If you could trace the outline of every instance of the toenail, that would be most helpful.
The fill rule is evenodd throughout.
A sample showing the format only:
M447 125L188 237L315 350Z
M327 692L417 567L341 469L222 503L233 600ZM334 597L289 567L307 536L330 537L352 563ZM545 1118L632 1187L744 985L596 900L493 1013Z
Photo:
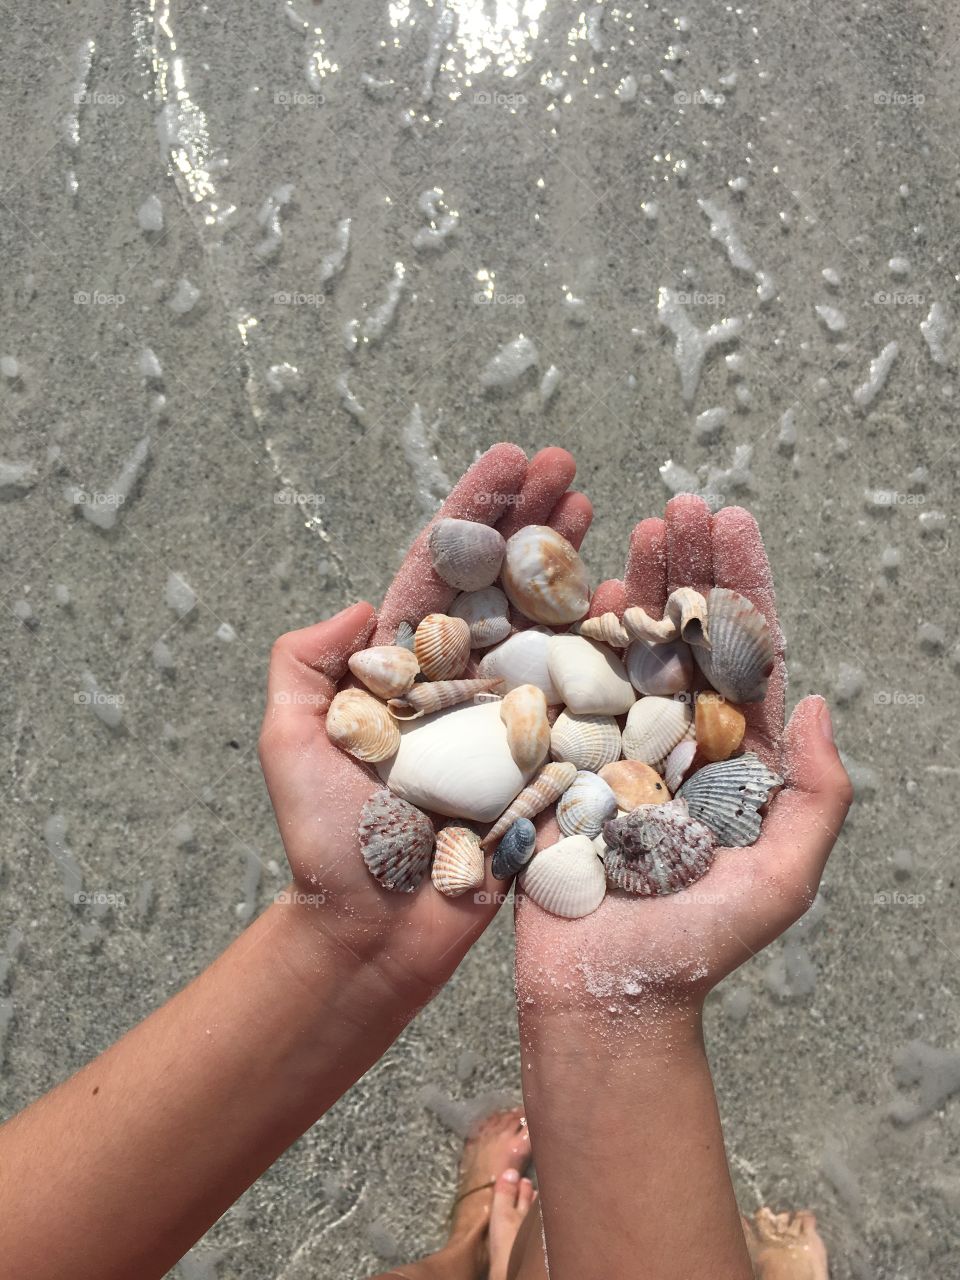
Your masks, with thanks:
M520 1174L518 1170L509 1167L502 1175L504 1180L510 1183L518 1183L520 1179Z

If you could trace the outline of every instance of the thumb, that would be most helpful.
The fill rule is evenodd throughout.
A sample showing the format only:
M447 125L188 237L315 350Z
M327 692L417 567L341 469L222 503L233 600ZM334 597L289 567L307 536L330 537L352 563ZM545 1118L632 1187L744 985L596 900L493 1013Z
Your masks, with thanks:
M777 879L788 885L796 895L812 899L826 863L852 802L852 787L835 745L829 708L822 697L812 695L797 705L785 730L784 755L786 766L786 788L776 797L764 824L763 839L778 850Z

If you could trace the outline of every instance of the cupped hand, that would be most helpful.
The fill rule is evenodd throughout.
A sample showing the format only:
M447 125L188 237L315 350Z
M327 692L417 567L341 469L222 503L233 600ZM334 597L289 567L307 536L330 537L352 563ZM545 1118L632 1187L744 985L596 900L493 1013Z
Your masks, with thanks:
M703 499L684 494L668 502L664 519L644 519L633 531L624 580L601 583L591 601L591 616L640 604L650 615L661 618L668 593L680 586L732 588L750 599L766 616L775 642L776 660L765 700L742 708L748 721L744 744L785 777L785 787L772 799L757 842L749 848L719 850L707 875L682 892L647 899L612 891L592 915L572 922L551 916L521 894L517 898L517 982L520 1007L556 1009L590 1007L619 1014L651 998L658 1007L698 1007L709 989L795 922L812 903L824 867L852 799L851 786L833 742L829 711L821 697L805 698L784 726L785 678L782 635L777 619L770 569L755 519L742 508L726 508L712 515ZM559 838L554 820L540 823L538 848Z
M260 737L260 758L294 881L288 896L337 944L361 962L378 964L388 981L424 1000L449 977L475 938L484 930L503 899L503 886L492 878L488 859L485 890L456 899L443 898L427 880L412 894L385 891L372 879L361 858L356 829L363 804L382 784L373 770L332 745L325 732L324 717L352 653L371 644L391 643L401 619L416 623L429 612L446 610L456 593L432 570L427 543L430 523L412 545L377 614L368 603L355 604L327 621L282 636L274 645L270 664L266 710ZM582 494L566 492L575 472L574 459L563 449L547 448L528 461L519 447L502 443L489 450L465 474L434 518L459 517L496 525L506 537L523 524L546 522L578 546L591 523L592 507Z

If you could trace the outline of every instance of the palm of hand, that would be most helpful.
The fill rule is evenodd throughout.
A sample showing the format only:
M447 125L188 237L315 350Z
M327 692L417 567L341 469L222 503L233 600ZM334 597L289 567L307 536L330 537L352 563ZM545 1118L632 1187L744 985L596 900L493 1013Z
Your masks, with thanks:
M824 864L850 802L849 782L820 723L823 701L813 697L800 704L785 731L783 643L777 619L769 567L755 520L740 508L727 508L712 516L703 500L685 495L670 501L663 520L644 520L634 529L624 581L602 583L591 601L591 616L639 603L651 615L661 617L668 593L681 585L704 591L715 585L729 587L750 598L768 619L775 640L776 662L765 701L746 708L747 730L744 744L787 778L787 785L773 800L758 842L748 849L720 850L706 877L679 894L647 899L611 892L593 915L574 921L556 919L519 894L517 904L517 981L520 1000L557 1007L582 1000L584 991L600 999L661 993L673 999L699 999L723 977L771 941L806 910L814 896ZM559 837L552 817L539 824L538 847L545 847Z

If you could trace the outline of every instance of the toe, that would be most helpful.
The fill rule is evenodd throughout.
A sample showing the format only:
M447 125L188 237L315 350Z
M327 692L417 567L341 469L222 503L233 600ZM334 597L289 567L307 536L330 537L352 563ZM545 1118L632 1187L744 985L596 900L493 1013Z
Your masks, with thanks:
M532 1181L528 1178L522 1177L518 1185L517 1204L518 1209L525 1213L529 1208L535 1198L536 1194Z
M511 1209L515 1207L517 1203L521 1178L519 1171L511 1167L504 1170L498 1175L494 1188L494 1207Z

